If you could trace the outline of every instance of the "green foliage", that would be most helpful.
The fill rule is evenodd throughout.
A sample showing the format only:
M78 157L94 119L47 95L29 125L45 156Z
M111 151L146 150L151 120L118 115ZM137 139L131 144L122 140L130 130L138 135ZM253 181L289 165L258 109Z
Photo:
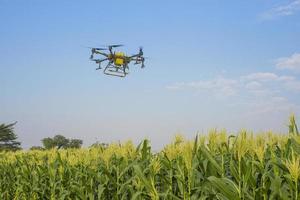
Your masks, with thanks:
M165 146L163 150L156 152L151 151L150 141L146 140L136 147L130 142L124 143L110 144L104 148L100 146L86 149L59 149L55 148L43 151L28 151L6 152L0 153L0 199L6 200L15 199L113 199L157 200L159 199L172 200L182 199L187 200L264 200L273 199L292 200L299 199L300 157L300 135L288 134L284 135L268 132L255 135L245 130L241 131L235 136L228 136L225 131L211 130L207 136L197 136L194 141L189 141L178 135L173 142Z
M17 137L13 129L16 122L11 124L6 125L4 124L0 124L0 151L5 150L11 151L9 150L15 151L21 149L20 147L21 143L17 141L16 142Z
M68 144L67 147L70 148L81 148L81 147L83 143L83 141L78 139L71 139Z
M295 135L299 135L299 133L295 118L294 114L293 113L290 117L289 126L289 134Z
M69 143L69 140L63 136L61 135L56 135L53 137L53 141L55 145L58 149L65 147L67 147Z
M48 137L43 139L42 138L42 142L45 149L50 149L56 147L56 145L53 139Z
M49 138L49 137L42 139L42 142L45 149L51 149L56 147L57 149L66 148L80 148L82 145L82 140L76 139L68 139L65 137L61 135L56 135L52 138Z

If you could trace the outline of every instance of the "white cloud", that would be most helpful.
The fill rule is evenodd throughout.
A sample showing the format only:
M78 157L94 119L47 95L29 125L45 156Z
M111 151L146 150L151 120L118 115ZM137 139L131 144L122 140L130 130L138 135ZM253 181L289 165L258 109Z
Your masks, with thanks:
M284 83L285 88L291 91L298 92L300 92L300 81L296 80L291 80L293 81L288 81Z
M171 90L178 90L183 88L184 83L174 83L176 84L166 86L166 89Z
M274 73L268 72L259 72L257 73L253 73L243 76L241 76L241 81L254 81L259 82L276 81L291 81L295 79L294 77L290 76L281 76Z
M273 96L278 92L273 90L272 90L263 83L256 81L251 81L249 82L242 82L240 83L242 86L243 91L245 91L247 95L247 93L251 96L256 97L254 98L261 97L268 97Z
M241 77L241 80L252 81L266 81L277 80L279 78L276 74L267 72L257 72L259 73L254 73L244 76Z
M289 57L283 57L276 60L276 67L280 69L286 69L293 70L297 71L295 70L300 70L300 53L295 53Z
M210 80L202 81L181 82L169 85L166 88L170 90L190 89L193 89L199 91L210 91L212 92L216 95L227 96L231 96L236 94L237 89L238 85L238 81L237 80L229 79L224 78L219 76L219 77Z
M295 80L295 77L291 76L279 76L278 79L280 81L291 81Z
M270 96L270 97L266 99L267 98L256 99L252 101L249 105L249 108L248 115L256 115L282 113L289 113L293 111L294 110L298 109L297 105L294 104L290 102L287 98L280 96Z
M228 116L235 116L235 112L238 116L235 121L239 121L244 124L254 124L263 128L265 127L267 122L271 127L278 126L282 122L283 118L287 116L292 112L300 112L300 104L296 101L299 99L300 89L300 81L297 77L280 75L272 72L257 72L234 78L228 78L220 76L208 80L204 80L187 82L181 82L170 85L166 88L192 92L197 92L199 99L207 96L212 105L223 107L219 109L230 109ZM203 102L206 102L207 98L203 98Z
M251 90L256 90L261 88L262 86L262 84L256 81L252 81L250 82L245 84L245 88Z
M260 72L256 73L253 73L245 76L241 76L240 80L244 85L246 89L251 90L252 93L255 94L270 93L270 87L275 87L282 90L287 90L296 92L300 92L300 81L296 79L296 78L292 76L278 75L274 73L266 72Z
M241 76L235 79L231 79L220 76L209 80L205 80L185 82L179 82L166 86L166 89L171 90L189 90L204 91L208 91L225 96L232 96L243 90L249 91L253 94L270 94L272 90L274 92L286 90L297 92L300 92L300 81L293 76L278 75L274 73L268 72L258 72L256 73L252 73L247 75Z
M285 16L289 16L294 14L298 12L300 9L300 0L294 0L289 3L285 5L283 5L277 6L267 11L262 14L261 14L260 18L263 20L270 20Z
M231 79L220 76L209 80L205 80L185 82L180 82L168 85L165 89L172 90L196 91L206 95L205 91L215 96L222 97L229 97L243 94L249 95L255 97L271 97L282 94L285 92L291 92L300 93L300 80L299 80L292 76L277 75L277 74L269 72L259 72L257 73L252 73L247 75L241 76L235 79Z

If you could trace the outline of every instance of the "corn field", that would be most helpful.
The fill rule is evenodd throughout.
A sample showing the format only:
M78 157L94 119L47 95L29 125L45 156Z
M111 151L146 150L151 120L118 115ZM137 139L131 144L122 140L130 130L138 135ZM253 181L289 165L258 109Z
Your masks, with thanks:
M148 140L145 140L135 147L131 141L121 144L111 144L105 148L68 149L60 150L55 149L44 151L33 150L29 151L5 152L0 153L0 199L8 200L17 199L111 199L151 199L155 200L162 199L222 199L227 200L250 199L299 199L300 153L300 136L294 118L290 117L289 134L275 134L271 132L256 134L242 130L235 136L227 134L224 130L212 130L206 135L197 136L193 141L186 140L181 136L176 136L173 142L167 145L159 152L154 153Z

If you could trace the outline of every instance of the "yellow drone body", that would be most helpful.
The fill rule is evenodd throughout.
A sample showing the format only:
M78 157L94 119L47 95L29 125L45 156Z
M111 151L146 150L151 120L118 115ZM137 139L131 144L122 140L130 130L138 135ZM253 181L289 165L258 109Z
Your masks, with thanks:
M115 57L114 64L117 66L122 66L124 64L125 54L122 52L117 52L115 53Z

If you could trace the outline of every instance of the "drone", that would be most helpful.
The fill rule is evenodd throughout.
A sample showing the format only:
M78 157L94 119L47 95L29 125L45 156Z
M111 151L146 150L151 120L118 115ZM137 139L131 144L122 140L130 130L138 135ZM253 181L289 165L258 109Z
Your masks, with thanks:
M129 56L127 56L124 52L118 51L113 51L113 48L124 46L119 44L117 45L109 45L104 47L106 48L98 48L90 47L91 51L91 53L90 60L95 62L95 63L99 65L96 69L97 70L102 69L101 65L103 62L107 62L105 67L103 71L104 74L113 76L124 77L129 73L129 64L133 61L135 65L140 64L142 69L146 66L144 65L145 57L143 57L143 48L141 47L139 48L139 52L136 54ZM98 54L101 58L94 58L94 54Z

